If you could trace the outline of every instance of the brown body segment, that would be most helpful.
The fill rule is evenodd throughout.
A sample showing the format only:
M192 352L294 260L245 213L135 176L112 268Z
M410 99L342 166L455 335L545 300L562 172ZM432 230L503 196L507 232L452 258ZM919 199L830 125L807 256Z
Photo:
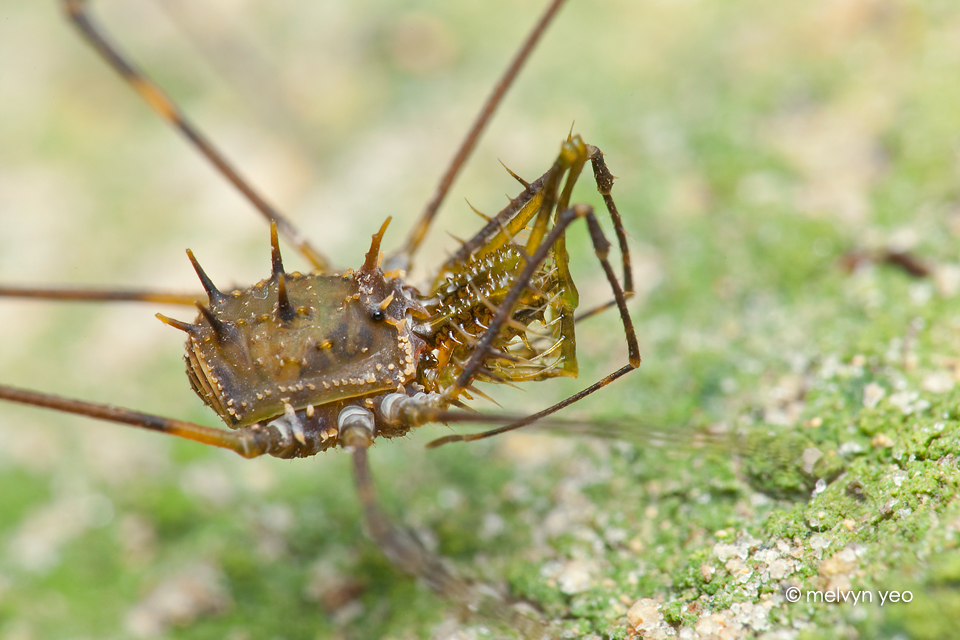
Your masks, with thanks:
M283 415L287 404L296 410L395 389L412 380L425 343L408 328L404 293L398 281L384 279L381 272L376 296L366 292L362 272L342 275L291 275L285 279L287 294L296 313L287 321L277 314L278 280L274 277L241 291L236 291L210 306L210 312L221 324L216 328L203 314L198 320L199 329L189 335L187 346L188 373L195 390L229 426L244 426ZM393 298L384 310L379 307L391 294Z

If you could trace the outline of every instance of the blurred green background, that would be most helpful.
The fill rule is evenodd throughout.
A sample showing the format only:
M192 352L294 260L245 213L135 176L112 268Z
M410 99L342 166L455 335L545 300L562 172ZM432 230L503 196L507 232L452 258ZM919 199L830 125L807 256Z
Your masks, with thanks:
M632 244L638 294L631 304L645 361L640 370L567 412L625 435L618 443L534 432L426 452L421 444L448 431L441 427L375 447L371 459L388 510L431 540L459 566L537 604L567 637L947 637L960 619L957 494L960 184L958 173L960 6L944 0L827 0L777 4L758 0L570 0L515 86L447 202L413 279L417 281L479 223L463 199L492 214L518 189L496 160L529 179L547 170L570 127L605 151ZM512 632L471 618L393 569L363 536L346 454L296 461L250 460L130 429L5 405L0 416L0 638L511 638ZM341 266L356 266L384 217L395 216L385 246L395 246L410 227L485 95L541 9L541 2L297 2L106 0L93 5L117 39L255 183ZM214 280L224 286L250 284L268 275L268 232L255 213L80 42L51 2L3 0L0 11L0 281L198 289L183 250L191 247ZM215 424L183 380L182 336L152 318L156 310L187 319L182 309L0 301L0 381ZM492 391L508 412L534 411L620 366L626 356L617 318L608 314L578 327L582 379L529 385L526 392ZM781 593L789 585L817 589L912 590L914 601L897 605L788 604ZM606 287L582 228L574 230L569 244L584 304L605 300ZM847 270L850 252L910 251L929 267L926 278L866 258ZM736 444L691 452L689 433L709 427L742 433ZM663 448L647 436L651 426L674 431ZM584 178L575 198L597 203L593 185ZM287 247L287 266L306 268Z

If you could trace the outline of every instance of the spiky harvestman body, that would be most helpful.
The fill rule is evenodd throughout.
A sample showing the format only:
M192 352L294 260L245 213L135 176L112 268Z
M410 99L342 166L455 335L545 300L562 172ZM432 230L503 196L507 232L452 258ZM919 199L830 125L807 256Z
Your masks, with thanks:
M515 176L524 189L438 269L427 288L420 290L403 281L449 188L503 96L563 1L552 0L492 92L418 221L401 247L385 259L380 249L387 222L375 235L361 267L340 272L278 212L256 193L154 83L133 67L92 22L84 0L62 0L67 15L88 41L161 117L181 132L271 222L271 277L245 289L221 292L187 251L208 299L143 291L65 290L1 287L0 295L53 299L124 300L197 305L200 313L192 324L157 314L163 322L187 333L187 373L194 391L232 428L228 430L1 385L0 398L154 430L232 450L243 456L307 457L336 446L352 451L355 477L370 536L393 563L454 599L474 606L484 596L453 574L402 529L393 525L377 504L366 453L377 437L393 438L427 423L492 420L457 410L480 391L474 383L514 383L577 375L575 322L611 305L618 309L628 347L629 363L556 405L487 432L443 437L431 445L478 439L531 424L595 392L640 365L639 349L626 302L633 289L626 234L610 193L613 181L599 149L569 135L551 169L530 183ZM575 318L579 297L567 264L566 229L581 218L587 226L593 247L614 296L611 302ZM610 246L590 205L570 203L572 188L589 162L615 229L624 271L621 285L608 259ZM284 271L278 238L286 238L315 268L311 274Z

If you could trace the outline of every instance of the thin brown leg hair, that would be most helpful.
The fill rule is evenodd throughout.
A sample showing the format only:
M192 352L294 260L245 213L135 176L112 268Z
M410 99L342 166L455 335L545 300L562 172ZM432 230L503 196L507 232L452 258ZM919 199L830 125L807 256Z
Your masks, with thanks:
M450 188L475 147L479 139L494 113L551 21L565 0L551 0L535 25L514 56L509 65L491 92L440 180L435 191L402 247L389 258L386 268L398 268L409 270L412 265L413 257L421 245L438 210Z
M320 272L331 271L331 263L322 253L315 249L293 224L262 197L225 157L180 110L176 104L151 80L131 63L107 38L104 31L94 23L87 8L87 0L61 0L67 16L85 39L126 82L141 96L151 109L183 135L224 177L240 191L267 220L275 222L281 234L289 242Z

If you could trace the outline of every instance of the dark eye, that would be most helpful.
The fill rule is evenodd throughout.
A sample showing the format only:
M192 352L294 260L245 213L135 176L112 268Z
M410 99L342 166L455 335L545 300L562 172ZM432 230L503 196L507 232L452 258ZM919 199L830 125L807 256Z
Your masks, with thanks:
M370 312L370 318L374 321L378 322L384 320L386 316L383 310L377 309Z

